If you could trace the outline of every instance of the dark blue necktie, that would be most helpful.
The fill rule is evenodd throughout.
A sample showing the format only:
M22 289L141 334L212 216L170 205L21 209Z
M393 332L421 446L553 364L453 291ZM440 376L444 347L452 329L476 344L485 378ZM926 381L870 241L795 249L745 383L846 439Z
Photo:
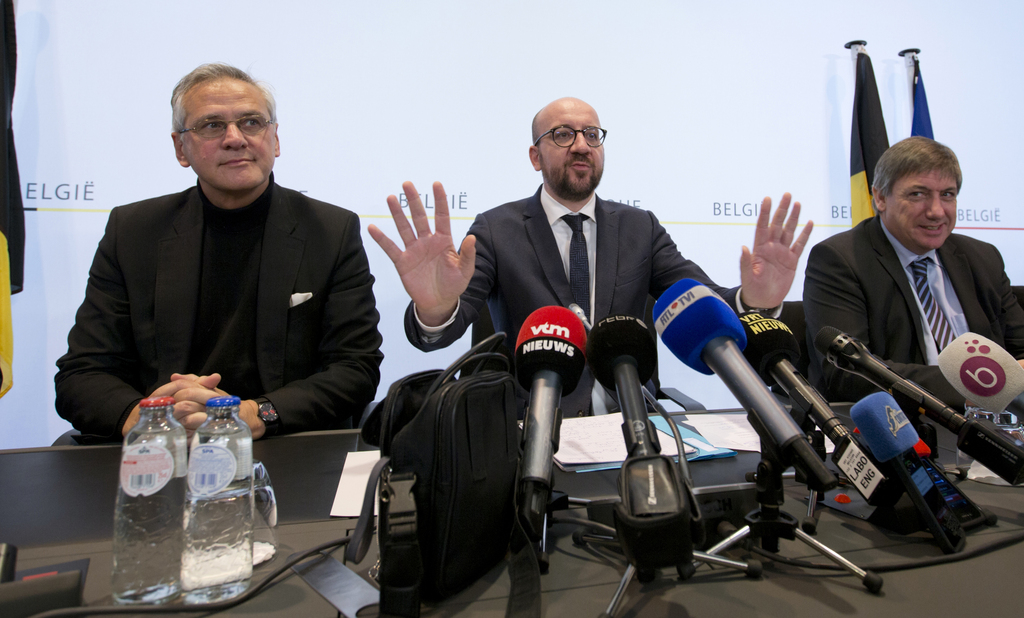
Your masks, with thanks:
M588 317L590 317L590 297L589 264L587 245L586 239L583 233L583 221L589 218L585 215L566 215L562 217L572 230L569 255L570 275L570 284L574 299Z
M932 293L928 283L928 264L932 261L931 258L922 258L912 263L911 267L914 278L916 290L919 298L927 321L931 329L938 351L941 352L954 338L953 330L944 313L939 306Z

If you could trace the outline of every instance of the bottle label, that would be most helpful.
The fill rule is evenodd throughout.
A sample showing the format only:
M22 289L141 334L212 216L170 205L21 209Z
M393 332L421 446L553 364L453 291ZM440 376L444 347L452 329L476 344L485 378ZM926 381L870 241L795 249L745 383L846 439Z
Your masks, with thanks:
M151 495L161 490L174 475L175 467L174 458L166 448L157 444L147 443L135 443L123 449L120 471L120 482L122 491L131 497Z
M188 482L190 490L195 494L202 496L208 496L218 493L228 486L235 477L237 466L237 460L233 453L225 447L213 444L195 445L189 456Z

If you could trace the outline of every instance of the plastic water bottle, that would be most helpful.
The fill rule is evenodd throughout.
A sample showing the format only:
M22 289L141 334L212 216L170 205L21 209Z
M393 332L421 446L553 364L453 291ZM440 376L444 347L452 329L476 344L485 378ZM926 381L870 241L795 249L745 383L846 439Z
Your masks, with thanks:
M185 603L215 602L237 596L247 589L251 577L253 540L252 438L250 428L239 417L240 398L236 397L217 397L206 402L207 419L194 433L189 456L187 504L185 520L185 547L181 562L182 588L186 592Z
M113 546L112 594L117 603L160 603L174 599L180 593L180 567L183 543L182 521L186 489L187 461L186 431L173 416L175 400L171 397L144 399L140 404L140 419L124 438L120 470L120 486L116 501Z

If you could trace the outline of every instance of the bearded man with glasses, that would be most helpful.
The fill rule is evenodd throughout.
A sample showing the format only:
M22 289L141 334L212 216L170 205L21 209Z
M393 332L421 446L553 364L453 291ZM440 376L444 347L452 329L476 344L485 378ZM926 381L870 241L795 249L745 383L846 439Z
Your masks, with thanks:
M275 101L269 89L240 69L219 63L200 66L180 80L172 93L172 137L178 163L195 171L198 185L183 192L114 208L90 270L85 298L69 336L69 352L57 361L56 406L59 414L92 439L118 441L138 420L138 402L145 397L174 396L175 415L190 433L205 420L205 402L213 396L234 395L242 398L241 414L256 438L276 433L345 427L360 416L376 392L383 357L371 277L356 214L276 185L271 169L280 153Z
M698 265L682 257L671 238L652 212L601 199L595 193L603 174L605 131L594 109L580 99L564 98L545 106L533 119L529 157L534 169L542 173L543 184L533 196L479 214L457 253L451 238L446 195L440 183L434 183L435 231L431 232L423 205L412 183L403 184L414 224L408 222L396 196L388 196L389 207L404 245L404 252L375 225L368 226L369 233L392 259L412 300L404 320L409 341L424 351L442 348L459 339L487 304L496 331L505 331L510 350L525 319L536 309L551 305L580 304L592 323L610 315L625 314L643 319L648 296L657 297L681 278L693 278L717 291L737 312L755 308L776 316L795 276L797 262L812 229L811 222L796 236L800 207L796 202L787 221L791 195L784 194L773 219L770 198L763 199L752 251L744 247L741 256L741 286L729 289L715 285ZM586 371L574 392L560 399L565 415L575 416L612 410L615 405ZM521 405L529 396L520 389Z

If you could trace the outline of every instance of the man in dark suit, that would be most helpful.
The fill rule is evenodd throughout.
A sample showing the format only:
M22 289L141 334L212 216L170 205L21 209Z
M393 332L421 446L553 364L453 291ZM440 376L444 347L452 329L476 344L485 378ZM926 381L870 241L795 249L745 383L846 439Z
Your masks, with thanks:
M876 164L872 192L877 215L814 246L808 258L804 287L804 306L810 355L809 379L832 401L856 401L878 389L865 379L831 366L814 348L813 341L819 329L828 324L862 341L897 373L925 387L951 406L962 406L965 400L944 378L936 362L943 345L961 334L972 332L988 337L1019 359L1024 358L1024 313L1012 292L1000 254L993 245L952 232L957 221L957 197L963 180L957 157L948 147L923 137L911 137L889 148Z
M769 227L770 201L767 197L761 209L753 252L744 247L741 258L742 290L716 287L696 264L684 259L653 213L600 199L594 194L603 173L605 132L594 109L579 99L567 98L550 103L535 116L529 156L535 170L542 172L543 185L532 197L503 205L478 216L457 253L452 241L444 191L439 182L434 184L436 233L432 233L417 192L410 182L404 184L415 231L406 219L395 195L387 200L405 247L404 253L373 224L367 230L393 260L412 299L406 315L406 335L415 346L426 351L441 348L457 340L476 319L486 301L496 330L506 331L510 348L527 316L536 309L551 305L581 304L592 322L619 313L642 318L648 295L658 296L679 279L691 277L716 289L733 307L771 309L780 306L793 281L797 261L813 225L809 224L794 242L800 203L794 203L791 217L785 221L791 196L785 194ZM585 414L590 408L593 378L588 370L573 393L561 401L567 415ZM576 280L569 262L578 259L586 266Z
M139 419L138 401L147 396L174 396L176 417L191 432L205 420L204 405L210 397L229 394L243 398L240 414L257 439L265 434L340 427L372 400L378 385L381 341L370 273L355 214L276 185L271 170L280 151L273 96L239 68L216 64L201 66L181 80L172 94L173 138L177 160L197 173L198 185L181 193L114 208L91 268L85 298L69 336L69 352L57 361L56 406L59 414L85 434L120 439Z

